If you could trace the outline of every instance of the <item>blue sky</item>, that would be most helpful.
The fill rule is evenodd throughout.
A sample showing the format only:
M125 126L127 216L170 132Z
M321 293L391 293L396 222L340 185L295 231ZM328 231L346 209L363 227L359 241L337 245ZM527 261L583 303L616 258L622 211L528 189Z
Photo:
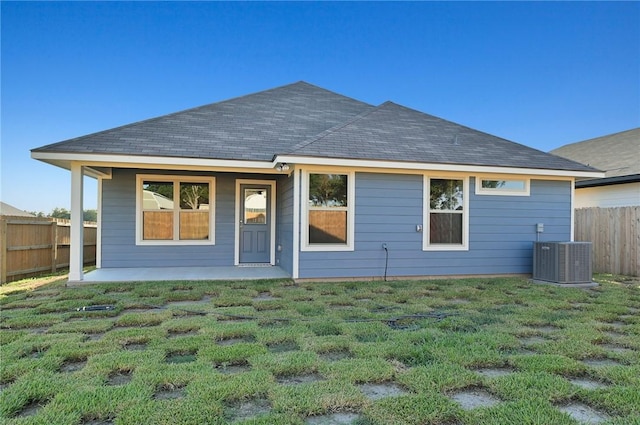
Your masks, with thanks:
M640 127L640 2L581 2L325 3L111 2L101 3L1 2L1 108L1 200L22 209L49 212L55 207L70 208L70 172L30 159L30 149L109 128L302 80L375 105L388 100L545 151L573 142ZM95 182L86 183L85 208L96 207Z

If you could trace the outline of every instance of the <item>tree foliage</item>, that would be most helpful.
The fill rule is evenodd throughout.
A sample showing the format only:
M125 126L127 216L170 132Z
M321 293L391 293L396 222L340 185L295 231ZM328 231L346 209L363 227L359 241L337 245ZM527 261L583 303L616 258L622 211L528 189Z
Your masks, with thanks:
M462 209L463 197L463 184L462 180L434 179L430 179L430 205L431 209L444 210L457 210Z
M335 174L309 174L309 200L312 206L318 206L341 207L347 206L347 176Z

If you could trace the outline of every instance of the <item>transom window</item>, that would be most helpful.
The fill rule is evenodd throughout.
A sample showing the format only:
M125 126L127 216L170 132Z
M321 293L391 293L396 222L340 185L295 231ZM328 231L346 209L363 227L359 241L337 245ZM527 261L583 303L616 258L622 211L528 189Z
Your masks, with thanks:
M168 243L185 244L209 244L214 243L214 197L215 179L200 177L162 176L138 175L137 180L137 208L138 212L137 229L137 244L164 244Z
M353 250L353 190L354 178L353 173L323 173L309 172L304 174L305 178L303 185L305 204L303 235L303 250Z
M528 196L530 192L529 189L529 179L525 178L511 178L477 177L476 182L476 194L483 195L493 195L516 196Z
M425 210L423 249L428 250L466 250L468 246L468 178L433 178L425 177Z

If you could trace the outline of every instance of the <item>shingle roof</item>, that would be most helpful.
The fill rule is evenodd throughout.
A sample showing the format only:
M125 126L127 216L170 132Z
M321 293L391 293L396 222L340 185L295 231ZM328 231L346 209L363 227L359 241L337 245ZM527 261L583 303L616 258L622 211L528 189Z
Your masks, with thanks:
M294 147L292 153L302 156L312 156L370 160L383 159L394 161L533 168L583 170L589 169L583 165L522 145L390 102L385 103L334 131L328 131L315 139Z
M630 130L565 145L550 152L553 154L586 164L601 170L605 171L605 178L640 174L640 128L636 128Z
M376 107L304 82L292 84L84 136L35 149L34 153L100 154L258 161L271 161L278 155L335 158L532 168L575 171L596 171L591 167L546 153L439 118L389 102Z
M363 102L340 95L304 82L299 82L289 85L143 121L45 146L33 151L40 152L92 153L242 160L271 161L274 154L288 150L292 146L374 107Z
M34 217L35 215L31 213L24 211L3 202L0 202L0 216L4 215L5 216L19 216Z

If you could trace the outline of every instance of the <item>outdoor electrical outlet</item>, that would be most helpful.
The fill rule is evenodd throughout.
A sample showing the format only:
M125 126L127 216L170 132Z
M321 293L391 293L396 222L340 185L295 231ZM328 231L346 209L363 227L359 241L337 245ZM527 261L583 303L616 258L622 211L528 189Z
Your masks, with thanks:
M387 244L385 243L382 244L382 249L386 249L385 250L387 249Z

